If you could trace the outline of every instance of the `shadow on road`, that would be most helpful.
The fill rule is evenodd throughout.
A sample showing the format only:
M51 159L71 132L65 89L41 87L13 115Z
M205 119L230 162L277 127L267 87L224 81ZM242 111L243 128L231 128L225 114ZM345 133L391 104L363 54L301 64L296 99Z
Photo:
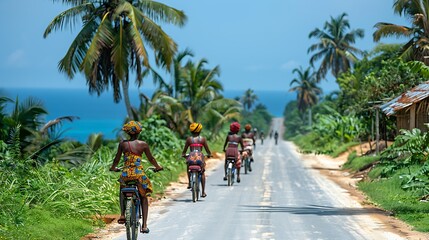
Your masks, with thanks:
M310 205L302 207L272 206L245 205L241 205L238 211L240 212L275 213L288 213L300 215L317 215L321 216L340 215L359 215L372 214L389 215L388 213L379 209L373 208L337 208L328 206Z

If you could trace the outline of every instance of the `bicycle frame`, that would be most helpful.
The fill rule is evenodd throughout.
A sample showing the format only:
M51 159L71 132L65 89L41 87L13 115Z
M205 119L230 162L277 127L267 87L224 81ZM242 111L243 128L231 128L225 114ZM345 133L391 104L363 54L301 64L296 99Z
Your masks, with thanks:
M121 189L121 195L124 199L123 203L124 205L126 222L125 222L127 237L128 240L137 240L138 233L142 226L141 221L142 217L141 200L138 191L137 187L134 182L131 184L127 184L127 186Z
M193 202L194 202L198 201L199 197L200 188L199 187L201 182L202 176L202 170L201 166L197 165L191 165L189 166L190 178L190 183L191 187L192 197Z
M235 161L237 161L233 158L227 158L226 162L227 168L227 174L228 186L232 186L234 182L235 172L236 168L235 165Z

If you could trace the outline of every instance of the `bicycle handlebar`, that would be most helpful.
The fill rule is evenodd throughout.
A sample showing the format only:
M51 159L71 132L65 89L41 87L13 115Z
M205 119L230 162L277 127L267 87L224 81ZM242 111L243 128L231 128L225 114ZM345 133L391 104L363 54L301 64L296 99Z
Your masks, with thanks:
M184 158L190 157L189 156L189 154L186 154L181 156ZM210 158L214 156L211 155L207 155L204 157Z
M161 168L157 170L157 169L153 167L149 167L148 169L149 169L156 173L160 171L163 171L164 169L162 166ZM109 169L109 171L118 172L122 171L124 169L122 168L117 168L117 167L113 169Z

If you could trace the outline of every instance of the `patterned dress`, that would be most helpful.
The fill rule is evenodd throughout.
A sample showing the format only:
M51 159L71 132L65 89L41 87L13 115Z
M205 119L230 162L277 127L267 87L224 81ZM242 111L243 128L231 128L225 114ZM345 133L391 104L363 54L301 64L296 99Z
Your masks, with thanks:
M198 165L205 168L204 155L202 152L202 150L203 144L200 143L202 138L198 137L196 142L193 137L191 137L190 152L188 157L187 160L188 165Z
M237 169L241 168L241 155L239 154L238 143L239 142L229 141L227 146L226 151L225 157L228 158L230 157L235 159L236 160L235 163Z
M125 183L129 181L133 181L137 180L139 182L138 187L139 193L143 196L150 196L153 191L151 182L144 172L144 168L142 164L142 156L135 153L132 150L129 142L127 142L130 150L130 152L124 152L124 165L122 173L119 180L121 187L125 187L126 185Z

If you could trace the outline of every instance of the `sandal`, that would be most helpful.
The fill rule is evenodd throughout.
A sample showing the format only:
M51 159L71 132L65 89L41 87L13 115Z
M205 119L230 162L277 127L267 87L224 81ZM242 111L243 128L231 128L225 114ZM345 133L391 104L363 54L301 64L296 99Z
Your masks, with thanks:
M149 228L142 228L140 232L143 233L149 234L148 233L150 232Z
M237 183L240 183L241 179L240 181L240 178L237 178Z
M125 224L126 220L125 217L120 217L117 221L118 224Z
M204 198L208 195L205 193L204 193L200 196L203 198Z

